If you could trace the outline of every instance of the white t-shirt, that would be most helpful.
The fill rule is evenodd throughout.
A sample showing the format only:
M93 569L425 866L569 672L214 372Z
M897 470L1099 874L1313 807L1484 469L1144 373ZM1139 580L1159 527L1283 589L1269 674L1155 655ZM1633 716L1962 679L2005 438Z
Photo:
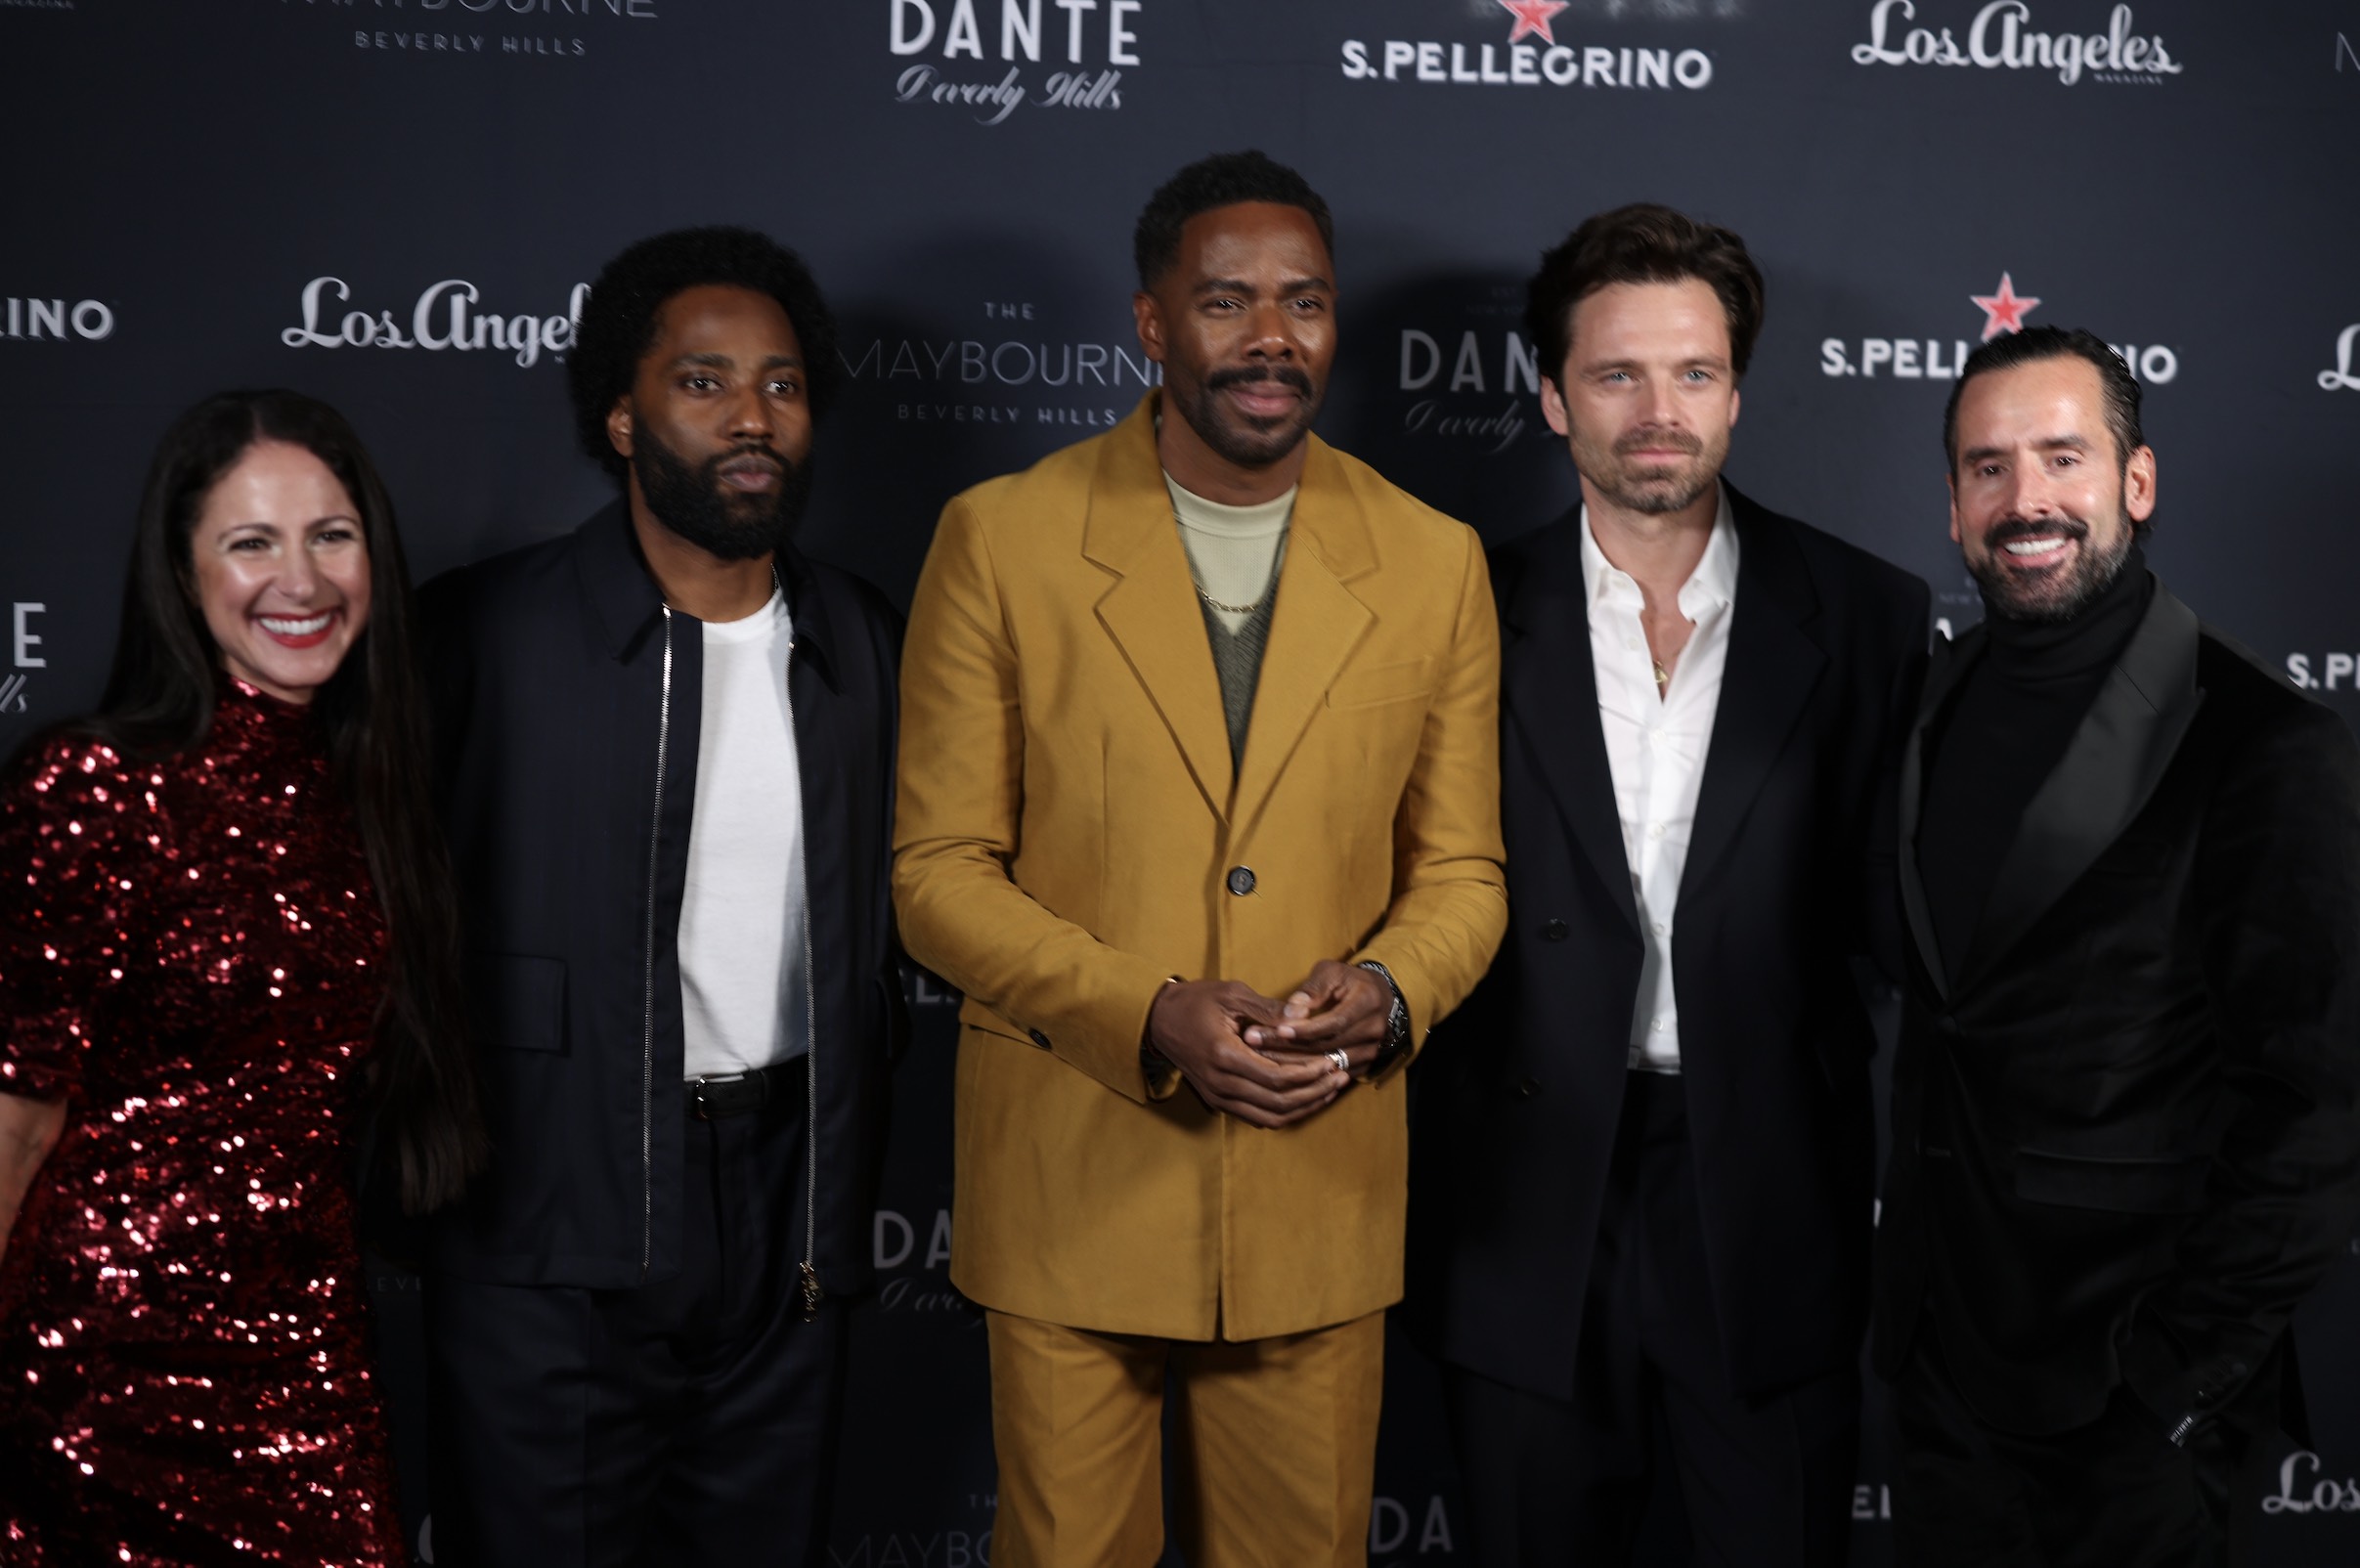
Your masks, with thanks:
M684 896L677 936L685 1028L685 1076L728 1075L772 1065L807 1051L805 901L800 775L786 683L792 628L784 598L776 590L762 610L738 622L703 624L703 677L697 771Z
M1214 502L1181 487L1166 474L1166 483L1188 559L1201 592L1227 605L1251 607L1241 613L1215 608L1211 612L1232 634L1243 629L1276 582L1298 486L1268 502L1243 507Z

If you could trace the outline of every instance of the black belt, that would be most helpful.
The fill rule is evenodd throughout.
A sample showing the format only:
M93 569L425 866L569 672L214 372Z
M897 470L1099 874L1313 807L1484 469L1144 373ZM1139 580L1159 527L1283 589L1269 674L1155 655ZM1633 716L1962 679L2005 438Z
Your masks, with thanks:
M712 1120L755 1111L772 1103L784 1101L804 1084L809 1064L801 1056L766 1067L741 1073L686 1079L684 1086L690 1113L699 1119Z

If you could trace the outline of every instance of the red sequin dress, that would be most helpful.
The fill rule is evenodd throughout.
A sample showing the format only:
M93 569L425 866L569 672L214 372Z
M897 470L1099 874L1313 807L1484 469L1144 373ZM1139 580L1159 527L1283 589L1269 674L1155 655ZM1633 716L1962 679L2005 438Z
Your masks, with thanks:
M88 738L52 741L12 773L0 798L0 1092L69 1102L65 1133L35 1177L0 1265L0 1562L11 1566L264 1564L376 1568L404 1562L381 1405L372 1379L349 1176L350 1084L371 1039L386 936L353 817L332 790L318 729L307 713L240 686L224 693L209 738L187 755L140 766Z

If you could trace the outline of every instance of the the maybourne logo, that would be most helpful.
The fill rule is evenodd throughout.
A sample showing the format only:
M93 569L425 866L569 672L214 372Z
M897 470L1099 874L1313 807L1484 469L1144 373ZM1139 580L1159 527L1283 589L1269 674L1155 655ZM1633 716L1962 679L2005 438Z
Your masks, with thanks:
M1703 89L1713 80L1714 62L1703 50L1559 42L1555 32L1560 14L1568 9L1568 0L1497 0L1508 28L1505 41L1474 44L1459 41L1386 39L1375 46L1362 39L1342 40L1340 69L1345 79L1418 84Z
M99 341L111 336L117 322L112 308L96 298L68 302L63 298L6 297L0 320L0 338L14 340Z
M2336 339L2334 367L2318 372L2316 379L2320 388L2327 391L2347 390L2360 391L2360 373L2355 373L2355 353L2360 350L2360 323L2343 327Z
M597 43L613 39L619 24L658 21L660 0L279 0L283 8L316 13L342 22L370 22L351 31L351 46L357 51L454 60L502 58L579 59L589 57Z
M1863 337L1856 344L1842 337L1826 337L1820 344L1820 366L1824 375L1944 380L1957 377L1971 350L1967 339L1927 334L1919 336ZM1979 342L2022 329L2030 313L2043 301L2037 296L2019 293L2010 273L2003 272L1996 287L1988 294L1970 293L1967 300L1983 313ZM2180 368L2175 349L2162 344L2112 343L2139 381L2154 386L2174 381Z
M279 336L286 347L422 349L432 352L503 351L520 367L532 367L545 352L559 356L572 346L589 284L575 283L564 313L545 316L527 313L504 316L478 310L482 291L464 279L444 279L423 290L403 318L391 310L338 309L352 299L351 289L341 278L321 275L304 285L300 297L301 325L284 328Z
M921 57L897 72L893 90L898 103L969 108L980 124L1000 125L1028 101L1045 108L1118 109L1122 107L1123 68L1141 65L1138 28L1146 0L1051 0L1054 14L1039 0L999 0L995 54L987 57L979 0L887 0L890 10L889 47L895 57ZM1006 67L997 78L959 75L958 62L984 64L989 57ZM1050 65L1036 91L1026 75L1026 65ZM939 54L940 64L921 58L931 52Z
M899 422L1023 424L1108 428L1117 422L1146 388L1161 384L1160 368L1133 344L1054 337L1035 324L1041 315L1030 300L985 300L980 306L987 336L848 339L839 351L848 373L856 382L877 382L896 396L895 416Z
M2181 74L2184 66L2170 56L2161 36L2137 36L2129 4L2114 6L2106 32L2082 33L2033 31L2032 7L2024 0L1991 0L1973 15L1963 47L1949 27L1910 26L1918 16L1914 0L1877 0L1870 14L1868 41L1854 46L1850 54L1857 65L1973 66L1988 69L2037 69L2051 72L2067 86L2085 79L2112 84L2157 84L2164 76Z

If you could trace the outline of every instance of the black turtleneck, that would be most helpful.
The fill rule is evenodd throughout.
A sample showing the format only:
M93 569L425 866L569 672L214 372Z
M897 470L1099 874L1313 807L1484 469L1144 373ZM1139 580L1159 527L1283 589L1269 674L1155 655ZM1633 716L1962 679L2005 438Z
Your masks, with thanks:
M2033 624L1986 615L1987 648L1928 730L1923 762L1925 784L1917 846L1918 863L1943 962L1955 980L1990 889L2031 800L2062 758L2072 736L2146 613L2155 588L2141 549L2134 544L2113 582L2081 612L2063 623Z

